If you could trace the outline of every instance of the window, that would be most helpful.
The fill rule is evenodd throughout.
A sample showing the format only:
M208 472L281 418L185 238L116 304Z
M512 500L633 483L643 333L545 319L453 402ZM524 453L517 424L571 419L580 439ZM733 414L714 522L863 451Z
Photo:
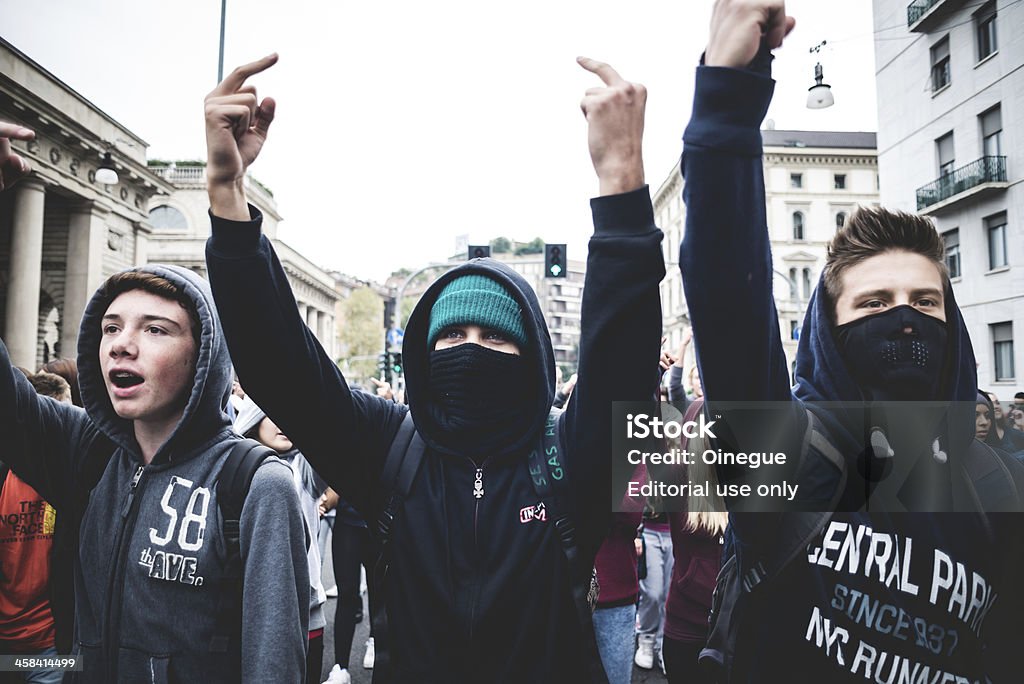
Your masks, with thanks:
M186 230L189 226L183 213L173 207L164 205L156 207L150 211L149 216L150 223L155 230Z
M846 174L834 174L834 189L841 190L846 189Z
M803 298L806 300L810 298L812 289L810 268L803 268L802 271Z
M961 276L959 238L959 229L953 229L942 234L945 247L945 262L949 271L950 278L956 278Z
M799 321L790 319L789 324L789 336L791 340L799 340Z
M797 269L794 267L789 269L789 282L788 284L790 292L790 296L792 300L798 299L797 283Z
M955 164L955 154L953 133L950 132L936 140L936 144L938 156L939 172L940 177L948 176L954 170Z
M802 188L802 174L798 173L790 173L790 187L796 189Z
M1014 380L1015 376L1013 344L1012 322L1004 322L990 325L993 342L993 352L996 381Z
M996 32L996 18L997 12L994 0L981 8L974 16L976 31L978 62L997 51L998 47Z
M989 255L989 269L995 269L1008 265L1007 252L1006 223L1006 212L1002 212L985 218L984 222L988 239Z
M793 223L793 240L804 240L804 214L798 211L793 213L792 219Z
M948 35L931 48L931 72L932 88L933 92L941 89L950 84L951 80L950 68L949 45Z
M846 213L841 211L836 214L835 219L836 228L837 230L841 228L845 225L846 217Z
M1002 130L1001 119L1001 107L997 105L980 115L983 145L983 156L1001 156L1001 134Z

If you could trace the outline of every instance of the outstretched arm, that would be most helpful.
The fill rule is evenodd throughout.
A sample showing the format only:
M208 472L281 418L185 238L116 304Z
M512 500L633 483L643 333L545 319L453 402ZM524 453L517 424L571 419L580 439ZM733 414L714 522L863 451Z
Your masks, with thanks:
M698 68L692 118L685 132L682 171L685 178L684 197L687 206L686 233L680 249L680 263L704 392L709 401L751 401L788 400L790 386L772 291L773 271L766 217L760 126L770 102L774 85L770 77L770 49L778 47L795 22L786 14L783 0L720 0L715 6L704 66Z
M658 356L661 327L659 284L665 273L660 244L663 235L654 224L650 195L645 183L641 153L646 89L627 81L606 64L583 58L579 64L601 78L605 86L588 89L581 105L588 124L588 141L602 196L591 201L595 230L590 242L582 305L580 353L577 385L569 401L565 419L569 478L577 493L577 523L583 554L596 553L612 510L611 484L612 462L612 402L649 400L657 389L653 365Z
M207 244L207 262L212 289L234 366L245 389L303 453L314 469L368 519L373 519L372 503L387 446L401 421L405 408L372 395L350 391L339 370L302 320L289 281L269 241L261 233L261 214L246 203L243 177L265 143L276 105L271 97L258 101L255 88L245 81L277 62L275 54L233 70L207 97L205 110L208 148L207 182L211 207L212 235Z

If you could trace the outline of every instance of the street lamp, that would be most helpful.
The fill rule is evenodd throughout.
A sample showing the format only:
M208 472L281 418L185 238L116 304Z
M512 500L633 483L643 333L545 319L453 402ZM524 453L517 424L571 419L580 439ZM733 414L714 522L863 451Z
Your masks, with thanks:
M119 183L119 178L114 168L111 152L107 151L104 154L101 162L96 172L95 177L96 181L108 185L115 185Z
M812 109L821 109L829 107L834 104L834 98L829 85L823 82L823 68L819 61L815 66L814 71L815 84L808 89L807 108ZM827 44L826 40L809 49L810 54L820 53L821 49Z

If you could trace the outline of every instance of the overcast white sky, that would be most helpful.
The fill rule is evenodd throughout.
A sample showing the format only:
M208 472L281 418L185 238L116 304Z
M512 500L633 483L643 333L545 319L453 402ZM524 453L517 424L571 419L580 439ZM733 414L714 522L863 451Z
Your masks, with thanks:
M394 268L419 266L451 255L458 234L469 234L474 245L501 236L569 243L570 258L582 258L591 230L588 201L598 186L587 152L585 122L577 106L585 89L600 82L574 64L580 53L612 63L625 78L644 83L649 91L644 152L647 180L655 192L677 159L691 104L694 68L705 43L712 1L530 0L502 4L463 0L369 2L228 0L225 69L277 50L281 62L254 81L261 93L278 99L277 117L253 174L272 189L284 219L279 236L321 266L381 280ZM220 0L141 2L137 0L0 0L3 37L149 143L149 158L205 158L202 99L216 81ZM776 93L769 115L779 129L877 130L870 0L790 0L786 7L798 23L775 63ZM816 58L821 61L838 103L830 109L810 111L804 105ZM822 39L829 43L818 57L807 51Z

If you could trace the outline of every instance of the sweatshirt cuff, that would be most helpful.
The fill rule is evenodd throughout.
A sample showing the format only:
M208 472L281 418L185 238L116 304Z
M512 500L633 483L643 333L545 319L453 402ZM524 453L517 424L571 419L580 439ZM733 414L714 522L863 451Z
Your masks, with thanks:
M249 203L250 221L238 221L220 218L209 211L212 229L212 234L209 243L209 249L223 254L235 256L247 256L257 253L260 244L261 230L263 216L259 209Z
M648 184L635 190L620 194L597 197L590 200L594 226L594 236L601 236L631 234L645 234L657 229L654 222L653 208Z
M729 150L739 154L759 156L763 150L760 126L766 115L773 94L775 82L766 74L744 69L701 66L697 68L692 116L684 134L685 144Z

